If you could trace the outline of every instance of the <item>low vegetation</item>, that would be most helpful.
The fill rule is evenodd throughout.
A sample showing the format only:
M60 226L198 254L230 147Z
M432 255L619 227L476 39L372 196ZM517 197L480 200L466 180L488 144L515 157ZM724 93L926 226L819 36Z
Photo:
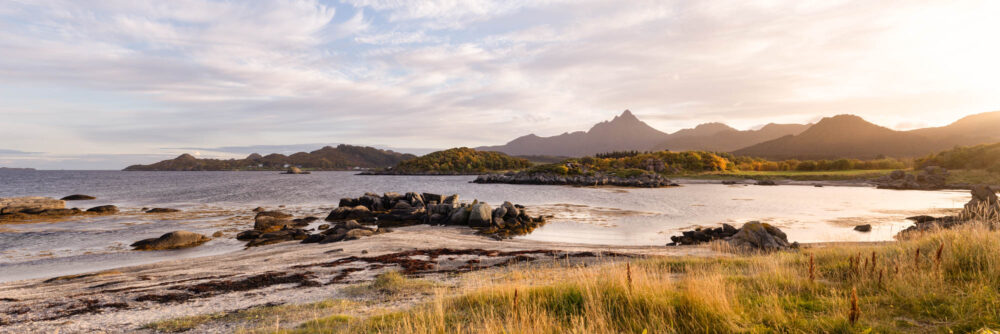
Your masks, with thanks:
M339 299L306 304L284 305L265 305L229 312L190 316L164 320L146 324L142 328L164 333L173 333L188 332L213 323L226 324L230 328L234 327L240 328L239 332L250 333L267 333L273 331L276 327L280 328L282 323L296 323L326 316L331 313L346 312L359 306L359 303Z
M929 155L923 158L917 159L916 163L918 167L933 166L938 166L950 169L977 170L982 170L996 174L1000 174L1000 143L973 146L957 147L956 148Z
M397 173L408 174L474 174L523 169L532 166L531 162L526 159L513 157L497 152L480 151L463 147L439 151L401 162L392 170Z
M651 258L587 266L538 265L505 272L482 273L460 291L449 294L439 293L425 303L400 311L387 311L370 317L352 318L337 314L301 324L293 333L709 333L756 332L827 333L887 333L974 332L1000 329L1000 234L995 223L971 223L955 229L908 235L905 239L890 244L814 246L800 251L729 256L718 258L684 257Z

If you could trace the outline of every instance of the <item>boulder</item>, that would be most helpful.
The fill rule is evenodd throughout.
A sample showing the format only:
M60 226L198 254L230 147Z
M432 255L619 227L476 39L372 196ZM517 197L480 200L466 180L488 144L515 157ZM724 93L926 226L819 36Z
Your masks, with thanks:
M354 207L359 205L359 203L358 199L350 198L341 198L339 202L339 207Z
M244 231L237 234L236 239L239 240L244 241L251 240L259 238L262 233L263 235L263 233L257 230L246 230L248 231Z
M75 195L70 195L62 198L61 200L64 201L71 201L90 200L94 200L97 198L92 196L80 194L73 194Z
M459 195L455 194L452 195L448 196L447 196L442 199L441 204L459 204Z
M485 203L478 203L471 206L469 210L468 226L476 228L487 227L491 226L492 220L492 208L489 204Z
M295 224L289 219L292 215L276 211L264 211L258 213L255 217L254 229L262 232L263 233L274 232L282 229L288 226Z
M158 238L153 238L141 240L130 245L136 250L159 250L176 249L194 247L202 244L212 239L203 235L187 231L175 231L163 235Z
M370 221L374 218L374 214L365 206L359 205L354 207L339 207L335 209L329 214L325 220L330 222L334 222L351 219L366 221Z
M448 219L448 225L458 225L467 226L469 221L470 213L467 207L460 207L452 210L450 215Z
M862 224L864 225L859 225L854 227L853 229L856 231L863 232L869 232L872 230L872 226L869 224Z
M0 214L16 213L27 210L65 209L65 205L64 201L46 197L11 197L9 198L0 198Z
M146 210L145 213L171 213L180 212L181 210L170 208L151 208L153 209Z
M1000 216L1000 200L996 194L997 190L987 186L979 185L973 187L971 191L972 199L964 206L964 210L961 215L964 219L983 219L988 220Z
M100 206L91 208L85 211L89 212L103 214L112 214L117 213L120 211L119 210L116 206L112 205L103 205L105 206Z
M344 235L344 240L356 240L365 237L373 235L374 231L367 229L361 228L353 229L347 232L345 236Z
M728 239L729 244L736 249L754 251L771 251L782 250L796 247L797 245L788 242L786 234L779 229L769 224L753 221L745 224L740 228L738 232Z
M442 195L438 194L426 193L422 193L422 197L424 201L428 204L432 203L432 202L436 204L441 204L442 202Z
M893 170L889 175L889 179L894 180L901 180L906 176L906 172L902 170Z
M332 226L329 224L322 224L317 227L318 230L326 230L330 228Z
M247 243L247 247L252 247L265 245L288 241L299 240L303 240L307 238L309 234L305 230L293 228L290 228L261 234L258 238L252 240Z

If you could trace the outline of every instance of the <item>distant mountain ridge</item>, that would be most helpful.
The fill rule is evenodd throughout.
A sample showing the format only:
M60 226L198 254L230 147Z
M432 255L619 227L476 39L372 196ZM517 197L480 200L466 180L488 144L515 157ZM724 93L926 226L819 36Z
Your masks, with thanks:
M270 154L266 156L254 153L243 159L199 159L189 154L183 154L174 159L166 160L147 165L135 165L127 167L124 171L213 171L236 170L281 170L290 166L297 166L302 168L322 170L345 170L355 168L385 168L394 166L402 161L415 158L413 154L404 154L388 150L342 144L335 147L327 146L311 152L299 152L286 156L282 154Z
M967 116L947 126L904 131L899 131L875 125L855 115L841 115L825 118L815 124L769 124L757 130L738 130L721 123L706 123L690 129L682 129L670 135L650 127L627 110L612 120L599 123L586 132L580 131L549 137L542 137L532 134L520 137L504 145L478 147L477 150L496 151L512 155L585 156L614 151L703 150L774 159L815 159L896 157L901 158L921 156L960 145L972 145L1000 141L1000 111Z
M517 138L504 145L477 147L479 151L496 151L517 156L568 156L577 157L615 151L635 150L640 151L679 150L698 150L727 152L786 135L800 133L810 125L788 124L769 124L759 130L740 131L721 123L705 123L691 129L683 129L671 134L659 131L638 119L630 110L625 110L622 114L609 121L598 123L586 132L580 131L549 137L541 137L531 134Z
M799 135L783 137L733 151L734 154L774 159L825 159L846 158L869 159L883 157L892 157L901 158L922 156L961 145L973 145L1000 141L1000 112L989 112L965 117L947 126L906 131L898 131L876 125L854 115L840 115L823 119Z

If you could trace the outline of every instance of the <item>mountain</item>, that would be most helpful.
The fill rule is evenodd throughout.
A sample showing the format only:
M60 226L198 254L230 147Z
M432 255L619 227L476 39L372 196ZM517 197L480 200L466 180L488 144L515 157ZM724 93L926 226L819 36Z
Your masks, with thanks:
M532 134L520 137L504 145L480 147L475 149L479 151L495 151L518 156L531 155L583 156L605 152L631 150L647 150L666 139L668 135L651 127L634 116L631 111L625 110L622 114L609 121L598 123L586 132L580 131L549 137L542 137Z
M796 135L808 129L811 125L795 124L778 124L770 123L758 130L752 130L740 131L721 123L705 123L691 129L683 129L672 134L664 141L655 146L652 150L668 150L675 151L698 150L718 152L730 152L744 147L789 135Z
M884 156L902 158L921 156L960 145L972 145L1000 141L1000 112L991 112L966 117L947 126L906 131L896 131L870 123L857 116L849 115L841 115L825 118L799 135L787 136L734 151L733 154L775 159L824 159L847 158L870 159Z
M586 132L575 132L549 137L540 137L533 134L517 138L505 145L480 147L475 149L485 151L496 151L518 156L567 156L578 157L615 151L682 150L697 150L727 152L787 135L797 134L805 130L810 125L788 124L769 124L758 130L741 131L721 123L706 123L690 129L682 129L670 135L650 127L627 110L610 121L599 123Z
M300 152L287 156L280 154L270 154L264 157L256 153L250 154L246 159L232 159L228 160L214 159L199 159L189 154L183 154L174 159L161 161L150 165L135 165L125 168L126 171L211 171L234 170L282 170L288 165L309 169L328 170L345 170L357 167L362 168L384 168L394 166L404 160L415 158L417 156L369 147L346 145L339 145L335 147L327 146L312 152Z

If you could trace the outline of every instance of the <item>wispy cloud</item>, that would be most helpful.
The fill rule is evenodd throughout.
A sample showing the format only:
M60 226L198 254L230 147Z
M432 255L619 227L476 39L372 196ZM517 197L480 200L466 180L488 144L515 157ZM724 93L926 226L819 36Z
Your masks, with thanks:
M353 0L341 2L309 0L229 1L189 0L165 1L0 1L0 116L5 120L0 140L7 148L68 156L86 154L145 154L163 147L213 147L338 142L358 144L377 143L398 147L449 147L499 143L532 132L547 135L585 128L628 107L665 132L707 121L722 121L744 128L769 122L804 122L833 113L855 113L885 125L910 124L914 118L933 126L972 113L1000 109L1000 87L992 83L1000 74L1000 46L990 42L1000 23L992 17L1000 5L989 1L912 2L834 1L597 1L403 1Z

